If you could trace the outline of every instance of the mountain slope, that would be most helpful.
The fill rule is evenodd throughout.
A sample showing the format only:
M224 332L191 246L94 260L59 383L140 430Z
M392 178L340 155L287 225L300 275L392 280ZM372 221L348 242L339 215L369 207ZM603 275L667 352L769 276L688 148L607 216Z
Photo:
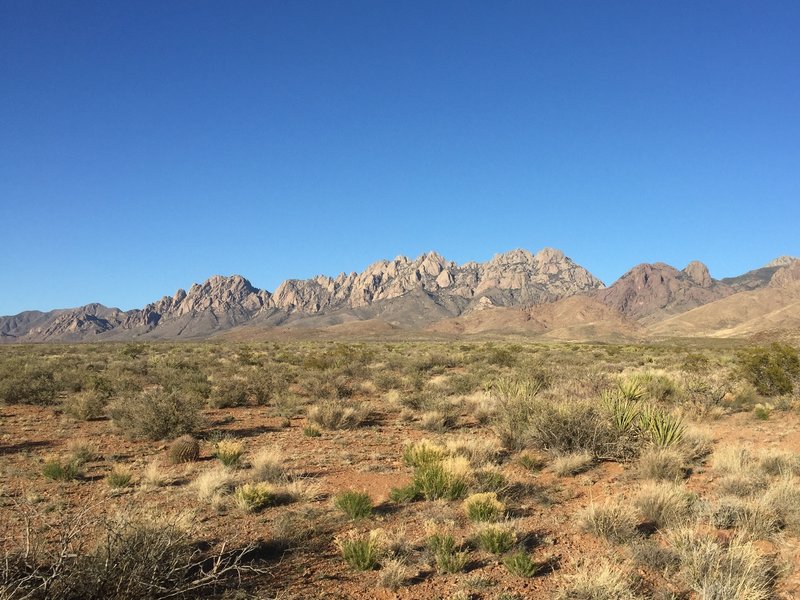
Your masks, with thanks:
M651 335L661 337L743 337L765 332L781 330L787 331L800 329L800 262L795 262L783 267L778 267L765 287L753 290L743 291L653 324L648 331Z

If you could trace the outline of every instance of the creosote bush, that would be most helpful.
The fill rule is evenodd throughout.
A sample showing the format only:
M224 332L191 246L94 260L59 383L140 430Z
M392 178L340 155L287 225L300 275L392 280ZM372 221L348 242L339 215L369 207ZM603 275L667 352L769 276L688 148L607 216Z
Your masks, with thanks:
M774 342L771 346L749 349L739 354L739 367L743 377L755 387L759 394L766 396L773 396L792 393L794 386L794 380L800 376L800 354L791 346Z
M203 400L176 391L168 392L158 389L150 389L130 397L114 401L109 407L110 416L125 434L133 438L141 438L155 440L174 437L193 432L199 429L202 423L201 409Z

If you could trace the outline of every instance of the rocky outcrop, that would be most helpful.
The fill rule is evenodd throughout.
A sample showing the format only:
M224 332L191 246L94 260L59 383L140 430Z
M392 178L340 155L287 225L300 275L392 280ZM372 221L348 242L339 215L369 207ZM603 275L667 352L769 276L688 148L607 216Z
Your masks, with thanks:
M371 265L360 274L340 275L336 278L320 276L309 280L289 280L281 284L272 296L271 305L288 312L314 313L347 308L363 308L378 302L401 297L415 290L421 290L437 298L446 298L462 306L464 310L479 306L481 298L489 297L492 304L501 306L552 301L582 292L602 288L603 283L558 250L546 248L534 255L525 250L516 250L497 255L487 262L481 264L473 262L459 265L434 252L424 254L413 261L401 255L390 261L380 261Z
M610 287L595 293L597 299L627 316L643 322L655 321L671 314L676 314L730 295L733 291L730 287L710 277L707 267L699 262L693 261L682 272L664 263L642 264L635 267L624 275Z

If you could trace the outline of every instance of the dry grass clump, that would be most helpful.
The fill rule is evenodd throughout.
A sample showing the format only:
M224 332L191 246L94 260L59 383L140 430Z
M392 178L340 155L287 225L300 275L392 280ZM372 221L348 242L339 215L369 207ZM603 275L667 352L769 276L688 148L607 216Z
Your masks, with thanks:
M550 465L554 473L560 476L572 476L587 471L593 466L594 458L591 453L584 451L580 451L557 456L553 458Z
M406 560L402 558L391 558L382 562L378 576L378 582L380 586L395 592L401 587L407 584L414 573L408 565Z
M163 487L166 483L168 479L161 463L158 459L154 459L146 466L142 472L141 479L141 486L144 488L154 488Z
M712 458L712 465L715 471L723 475L729 474L738 475L749 472L754 460L754 456L749 448L742 446L726 446L716 451Z
M784 476L769 487L762 498L763 502L772 509L780 521L782 526L796 535L800 533L800 484L797 478L789 477Z
M233 491L236 480L235 476L228 470L220 467L215 468L204 472L197 476L190 485L197 495L200 500L210 501L216 497L226 495Z
M761 556L755 546L739 538L733 538L729 543L723 543L712 537L701 534L692 528L674 532L669 538L672 547L677 553L680 563L680 575L687 585L702 598L726 600L767 600L772 597L772 589L775 578L774 565L766 558Z
M736 474L732 473L721 478L717 484L717 489L720 494L725 495L731 495L741 497L751 496L757 492L762 491L768 486L768 479L760 473L753 471Z
M423 429L429 431L442 433L454 429L457 425L458 419L456 414L449 410L444 410L438 409L424 412L420 417L419 425Z
M112 470L106 477L107 484L113 489L118 489L128 487L132 481L133 473L129 466L117 464L113 466Z
M763 473L769 476L777 476L800 475L800 455L793 452L777 449L771 449L760 452L756 457L757 463L757 468Z
M332 430L352 429L358 427L368 418L369 414L365 406L359 404L336 399L330 399L318 402L307 409L306 416L309 422L325 429Z
M575 571L562 577L562 583L556 597L559 600L633 600L636 596L633 591L629 575L620 566L606 561L594 562L585 561L578 564Z
M651 447L642 453L636 463L636 474L643 479L674 481L685 478L686 470L683 453L671 448L667 448Z
M692 516L694 506L696 502L696 496L688 491L683 485L667 482L648 482L641 487L633 503L646 521L659 529L672 526L686 521Z
M445 446L449 454L455 456L463 456L469 459L473 466L479 467L496 461L500 453L501 449L499 442L496 438L470 435L462 435L446 441Z
M677 449L683 454L686 460L691 461L697 461L702 459L709 455L713 451L714 443L712 436L706 431L695 426L687 425L684 431L683 436Z
M620 502L607 500L604 504L600 505L591 504L579 517L579 529L605 539L614 543L625 543L636 537L638 523L634 511L627 505Z
M255 480L276 483L287 479L287 472L283 453L277 447L268 447L260 450L251 458L252 476Z
M323 491L320 483L309 479L301 478L290 480L282 486L282 492L288 498L295 501L313 502L323 497Z

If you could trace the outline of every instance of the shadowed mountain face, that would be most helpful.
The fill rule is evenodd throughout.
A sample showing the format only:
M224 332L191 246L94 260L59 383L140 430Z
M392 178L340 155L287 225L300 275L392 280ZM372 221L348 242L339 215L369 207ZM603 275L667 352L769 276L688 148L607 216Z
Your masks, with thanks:
M236 327L312 326L325 327L358 320L380 319L395 326L421 327L441 319L487 308L539 304L602 288L603 283L558 250L546 248L534 255L524 250L516 250L496 256L488 262L459 265L432 252L413 260L403 257L376 262L361 273L342 274L335 278L320 276L311 279L285 281L272 293L255 288L241 276L213 277L201 285L196 284L187 291L181 290L143 308L126 312L96 304L44 313L34 311L0 319L0 333L2 341L57 341L200 338Z
M595 298L618 311L624 315L642 322L653 322L672 314L676 314L728 296L736 291L730 286L712 278L703 262L693 261L682 272L664 263L642 264L635 267L624 275L610 287L593 293Z

